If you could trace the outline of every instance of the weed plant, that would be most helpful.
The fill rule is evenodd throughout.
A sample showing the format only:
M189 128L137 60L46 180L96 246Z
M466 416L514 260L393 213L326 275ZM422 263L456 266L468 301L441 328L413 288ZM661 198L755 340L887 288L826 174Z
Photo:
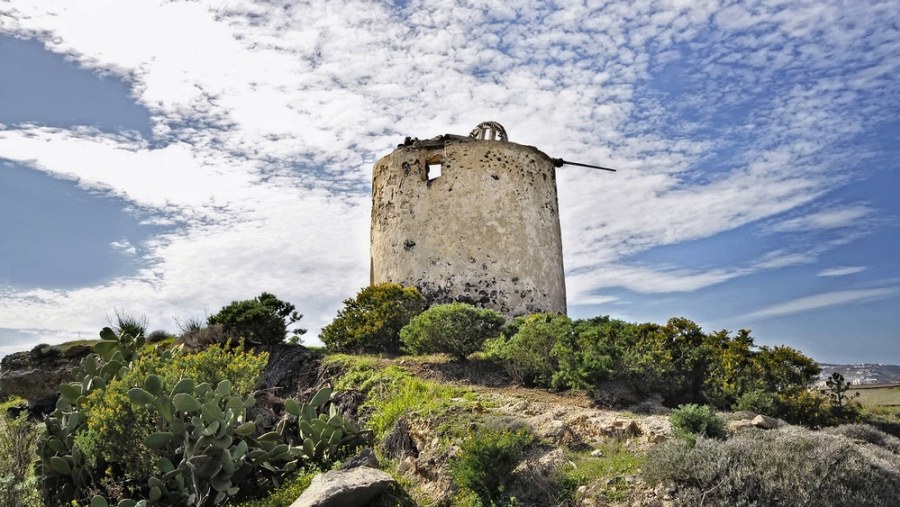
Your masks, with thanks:
M121 334L125 333L135 337L141 336L145 335L148 324L147 316L143 314L139 316L134 315L118 307L114 311L114 319L107 316L107 320L117 334Z
M182 320L176 317L173 317L178 328L182 334L185 334L193 332L197 332L204 328L206 325L205 319L192 315Z
M536 442L533 434L525 428L513 429L498 429L482 427L475 433L463 440L460 446L460 453L456 460L451 462L451 474L455 483L474 495L473 500L477 500L477 505L490 506L511 504L507 491L514 476L513 472L521 461L527 448Z
M11 400L0 405L0 506L41 507L41 503L34 471L34 462L37 458L36 447L40 432L38 424L28 419L27 409L17 416L10 416L8 410L25 402L21 400Z

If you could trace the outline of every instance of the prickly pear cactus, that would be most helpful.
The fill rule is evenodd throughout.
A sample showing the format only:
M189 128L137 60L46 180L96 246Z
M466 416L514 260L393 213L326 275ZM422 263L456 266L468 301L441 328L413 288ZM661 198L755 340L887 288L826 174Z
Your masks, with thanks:
M128 393L131 402L153 406L163 418L165 429L147 436L143 444L159 451L158 467L162 473L160 477L151 477L148 482L150 504L161 501L173 505L197 505L218 504L239 492L241 479L246 478L255 467L277 457L262 449L251 436L257 431L256 421L247 421L246 410L254 405L255 400L251 395L243 399L231 392L231 381L223 380L215 387L205 383L197 385L190 379L181 379L170 392L163 392L158 378L150 374L142 388L132 388Z
M364 440L366 435L352 420L343 417L334 404L329 403L332 392L331 388L323 388L317 392L309 402L300 404L291 399L285 400L286 416L278 423L277 430L291 446L292 460L290 467L300 462L311 462L319 464L326 464L335 460L341 451L356 446Z
M149 373L138 386L127 391L128 402L144 407L154 418L157 431L146 436L142 442L156 457L156 472L140 490L142 498L121 500L114 505L101 495L90 497L90 507L145 507L157 505L205 506L225 503L244 488L257 488L261 484L277 485L292 472L310 463L326 464L360 442L365 435L356 424L342 416L330 401L332 390L323 388L308 402L300 404L293 400L286 400L286 414L273 431L264 432L260 419L249 420L247 411L255 405L255 397L233 392L231 380L223 380L214 385L183 377L168 389L159 375ZM118 335L105 327L93 353L83 360L77 372L78 381L63 385L56 409L46 420L47 433L40 450L39 471L47 505L65 505L75 501L84 502L87 492L100 490L97 486L103 478L86 461L75 444L75 436L85 425L85 399L91 393L130 373L145 340L125 334ZM164 358L171 359L176 351L162 352Z
M111 380L123 377L145 343L143 336L134 337L126 333L118 335L106 326L100 333L100 339L93 347L94 354L86 356L75 371L77 381L61 385L59 398L54 411L45 419L46 433L39 450L38 473L46 500L51 504L60 504L75 500L78 492L96 480L90 468L86 466L84 458L74 445L74 435L85 424L85 415L82 409L85 397L93 391L105 387ZM127 502L123 507L129 507Z

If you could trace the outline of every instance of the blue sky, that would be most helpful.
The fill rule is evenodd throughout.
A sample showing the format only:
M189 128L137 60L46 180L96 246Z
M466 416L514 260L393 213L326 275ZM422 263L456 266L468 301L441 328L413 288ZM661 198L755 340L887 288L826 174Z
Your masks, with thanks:
M709 330L751 328L758 343L792 345L820 361L900 363L900 198L900 87L900 5L895 1L820 1L494 2L202 2L13 1L0 4L0 355L35 345L94 336L116 309L147 316L151 329L176 330L174 318L203 317L231 301L269 291L297 305L310 332L308 341L367 280L371 166L406 136L425 138L445 133L465 134L483 120L500 121L514 142L536 146L552 156L620 168L615 174L570 167L559 170L559 192L570 315L578 318L602 314L640 322L685 315Z

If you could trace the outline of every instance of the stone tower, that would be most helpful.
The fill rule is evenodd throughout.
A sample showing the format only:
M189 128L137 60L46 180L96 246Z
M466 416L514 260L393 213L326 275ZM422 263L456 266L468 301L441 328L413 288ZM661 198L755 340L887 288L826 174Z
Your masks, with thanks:
M485 121L468 136L446 134L429 140L409 139L374 165L372 189L371 258L370 283L393 282L417 287L432 304L459 301L495 309L509 317L543 311L566 313L566 297L554 161L534 147L509 142L502 125Z

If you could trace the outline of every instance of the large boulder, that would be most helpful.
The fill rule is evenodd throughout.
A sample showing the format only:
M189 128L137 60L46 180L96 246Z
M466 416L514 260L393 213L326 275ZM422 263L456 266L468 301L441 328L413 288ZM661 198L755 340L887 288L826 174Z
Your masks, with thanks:
M384 492L395 482L391 476L383 471L363 466L346 470L336 470L317 475L305 491L290 507L358 507L365 506Z
M34 412L49 412L53 407L58 394L60 384L71 380L72 371L91 350L90 345L76 345L65 347L58 347L42 344L29 351L13 353L4 357L0 363L0 400L15 396L28 400L30 409Z

